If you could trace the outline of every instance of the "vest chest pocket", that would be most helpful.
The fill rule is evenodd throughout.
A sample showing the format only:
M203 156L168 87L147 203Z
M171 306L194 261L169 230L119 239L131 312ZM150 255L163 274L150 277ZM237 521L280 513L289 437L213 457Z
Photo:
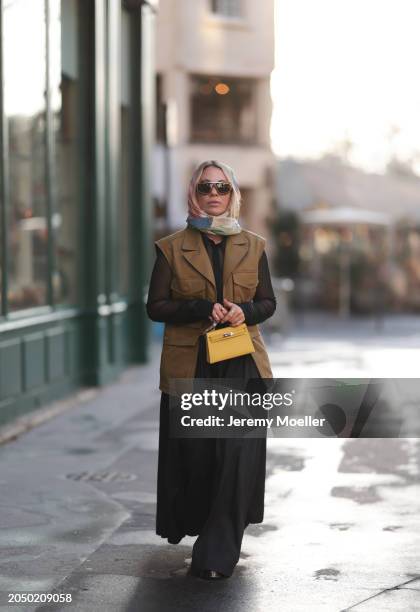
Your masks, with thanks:
M171 297L174 299L201 299L205 297L205 288L206 290L205 280L201 278L186 278L174 277L171 282Z
M247 272L243 271L244 272L239 272L233 273L233 284L234 302L237 303L251 301L255 294L258 283L258 273L251 271Z

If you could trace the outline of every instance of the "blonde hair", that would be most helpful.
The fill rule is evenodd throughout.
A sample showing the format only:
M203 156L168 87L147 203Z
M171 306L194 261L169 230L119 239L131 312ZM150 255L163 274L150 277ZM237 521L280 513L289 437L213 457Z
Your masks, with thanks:
M200 208L196 198L196 188L204 170L209 167L215 167L220 169L225 175L227 180L232 186L232 190L228 208L220 217L226 216L238 220L239 218L241 203L241 195L238 183L233 170L230 166L216 160L208 160L201 163L195 170L191 178L188 193L188 207L189 215L193 217L210 217L207 213Z

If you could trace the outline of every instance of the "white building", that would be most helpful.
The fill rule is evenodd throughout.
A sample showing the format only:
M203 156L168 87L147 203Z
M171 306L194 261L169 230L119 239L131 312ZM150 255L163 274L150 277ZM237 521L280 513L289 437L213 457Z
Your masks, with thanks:
M163 233L184 227L186 216L186 194L188 181L195 166L205 159L218 159L232 166L238 178L243 198L242 226L269 237L266 220L270 212L274 191L274 157L271 150L269 133L272 107L270 92L270 76L274 63L274 0L258 3L253 0L160 0L157 21L156 52L158 135L155 157L154 190L157 205L158 231Z

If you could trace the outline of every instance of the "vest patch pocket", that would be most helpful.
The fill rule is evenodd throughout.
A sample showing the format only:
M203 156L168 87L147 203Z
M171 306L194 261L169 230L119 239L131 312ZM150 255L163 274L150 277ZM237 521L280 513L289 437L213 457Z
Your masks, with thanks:
M250 271L248 272L243 271L241 272L233 272L233 280L234 302L238 303L250 301L254 297L256 288L258 284L258 273Z
M199 299L205 297L205 280L201 278L184 278L174 277L171 282L171 296L175 299Z

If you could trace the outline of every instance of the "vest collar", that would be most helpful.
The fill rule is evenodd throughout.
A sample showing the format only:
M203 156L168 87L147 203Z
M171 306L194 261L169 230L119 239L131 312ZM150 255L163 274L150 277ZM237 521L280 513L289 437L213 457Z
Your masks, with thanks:
M210 282L216 287L212 266L206 250L203 244L199 231L193 228L187 227L184 231L184 238L182 244L182 254L192 266ZM248 242L245 233L240 233L227 236L225 249L224 260L223 281L224 285L231 274L239 264L246 254L248 250Z

